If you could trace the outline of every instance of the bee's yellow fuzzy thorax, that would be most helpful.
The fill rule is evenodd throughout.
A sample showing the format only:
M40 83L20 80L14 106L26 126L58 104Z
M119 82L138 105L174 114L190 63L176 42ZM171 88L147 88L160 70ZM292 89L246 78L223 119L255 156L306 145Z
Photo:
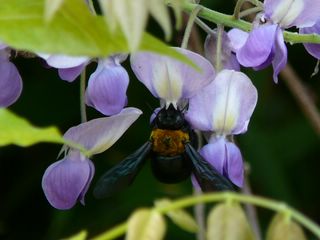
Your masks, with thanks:
M152 150L157 153L158 153L163 156L175 156L180 154L184 152L185 150L185 143L189 141L189 134L180 130L170 130L158 129L154 129L151 133L150 139L152 143Z

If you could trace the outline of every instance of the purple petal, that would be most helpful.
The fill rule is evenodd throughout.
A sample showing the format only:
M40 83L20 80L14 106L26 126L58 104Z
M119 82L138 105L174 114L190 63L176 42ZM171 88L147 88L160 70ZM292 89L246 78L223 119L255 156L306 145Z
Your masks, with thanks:
M257 102L257 91L249 78L245 74L231 70L223 70L217 75L216 79L201 92L189 100L189 108L186 114L186 119L191 123L193 127L202 131L213 131L223 135L243 133L246 129L250 118Z
M69 68L62 68L58 69L58 73L61 79L69 82L73 82L81 73L85 67L86 65L87 64L82 64L80 65L75 67Z
M1 72L0 79L0 107L7 107L14 103L19 97L22 91L22 86L23 86L21 77L17 69L14 64L10 62L7 58L0 57L0 74Z
M309 54L318 59L320 59L320 44L312 44L304 43L304 47L305 47ZM303 28L299 29L300 34L311 34L313 33L320 34L320 20L318 20L316 24L314 26L306 28Z
M227 157L227 167L226 165L227 172L227 176L233 183L239 187L243 186L244 175L244 171L243 162L240 150L239 149L234 143L230 142L226 142L226 146L227 154L226 159Z
M63 159L50 165L45 172L42 181L42 187L47 199L52 206L58 209L69 209L73 207L79 199L83 202L84 196L87 190L93 175L93 165L91 161L83 156L78 152L71 152Z
M126 104L127 100L126 92L128 87L129 81L129 77L126 70L120 65L113 63L109 59L105 60L100 60L97 68L95 72L90 76L86 93L87 103L88 105L93 107L105 115L111 115L119 113L123 108Z
M287 49L284 40L282 30L279 28L277 31L276 40L275 51L275 55L273 60L272 63L274 71L273 75L273 79L276 84L278 81L278 75L282 69L286 66L287 62Z
M211 142L202 147L199 152L203 158L216 168L217 171L222 174L225 175L225 171L224 170L226 163L227 158L226 153L226 149L225 144L226 146L225 139L220 137L217 141L213 142Z
M95 168L93 163L90 159L89 161L90 173L88 180L89 179L86 185L83 190L79 196L79 198L78 198L82 205L85 205L85 195L87 192L90 186L90 184L94 176L95 170Z
M242 187L243 183L244 174L243 163L241 153L237 146L231 142L225 141L227 140L223 137L216 139L212 140L207 144L200 150L200 154L213 166L223 175L227 177L237 186ZM197 185L194 183L195 187Z
M221 50L220 59L222 66L223 69L227 69L240 70L240 66L234 54L232 54L231 50L231 43L228 36L226 32L223 32L222 37L222 43ZM213 66L216 66L216 61L217 55L216 51L217 43L217 34L215 31L214 33L207 35L204 46L205 53L205 57L211 62Z
M266 17L270 19L275 23L279 23L282 28L288 28L294 26L299 27L308 27L314 25L316 21L320 18L320 11L319 13L320 5L320 0L283 0L281 1L277 0L264 0L264 8Z
M237 53L237 58L240 64L246 67L256 67L264 63L268 58L272 51L273 46L275 43L276 34L278 26L276 25L264 25L253 29L250 33L248 38L246 42L243 46Z
M237 52L239 49L243 47L243 46L246 42L249 36L249 33L243 31L239 29L233 28L235 29L231 29L228 33L228 36L230 40L230 47L231 47L233 52Z
M56 68L71 68L76 67L83 64L87 63L89 60L89 58L87 57L77 57L62 55L58 55L44 54L38 53L38 57L39 56L45 60L49 66Z
M6 44L0 42L0 50L2 50L8 47Z
M91 154L97 154L102 152L111 147L123 134L130 126L142 113L139 109L135 108L124 108L119 114L108 117L100 118L92 120L71 128L64 134L64 138L82 145L83 146L90 151Z
M210 62L200 55L184 49L178 48L174 49L184 54L191 59L194 63L198 65L202 71L200 72L186 64L166 56L159 55L152 53L144 52L136 53L131 56L131 66L136 76L149 90L156 98L164 99L168 103L176 104L180 99L189 98L196 94L199 90L211 82L214 78L215 72Z

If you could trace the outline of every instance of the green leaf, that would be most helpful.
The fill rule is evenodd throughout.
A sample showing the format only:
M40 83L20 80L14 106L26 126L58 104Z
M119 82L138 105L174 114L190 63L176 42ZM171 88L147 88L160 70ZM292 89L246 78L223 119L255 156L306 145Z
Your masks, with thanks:
M74 235L67 238L62 239L64 240L83 240L87 239L87 236L88 234L86 230L83 230L78 233Z
M16 115L8 110L2 108L0 111L0 146L4 146L6 145L13 144L24 147L32 145L40 142L65 143L60 133L56 127L52 127L40 128L33 126L25 119Z
M156 211L147 209L139 209L132 214L128 221L128 228L126 236L126 240L159 240L163 239L166 230L166 226L165 221L162 215Z
M121 52L130 52L124 36L120 31L110 32L107 25L102 17L93 15L83 0L72 0L64 1L62 5L56 13L54 18L49 22L45 21L44 16L44 0L0 0L0 40L14 48L21 50L36 52L71 55L78 55L96 57L102 57ZM195 67L195 64L191 62L188 58L172 49L159 40L146 33L143 33L141 43L139 50L156 52L176 58Z
M208 217L207 234L207 239L210 240L251 240L255 239L252 231L248 223L245 215L240 205L236 203L222 203L215 206L210 212Z
M58 11L62 4L64 0L45 0L45 19L47 20L51 20L54 16L57 11Z
M176 209L178 210L173 210L165 213L175 224L184 230L185 230L189 232L196 233L198 230L198 226L196 222L192 216L186 211L182 209ZM165 207L171 204L171 201L168 199L162 199L155 202L155 205L160 208Z
M294 222L289 218L289 219L282 213L277 213L273 218L269 227L267 231L267 235L266 239L269 240L279 240L277 239L286 240L306 240L306 237L302 229L298 224Z

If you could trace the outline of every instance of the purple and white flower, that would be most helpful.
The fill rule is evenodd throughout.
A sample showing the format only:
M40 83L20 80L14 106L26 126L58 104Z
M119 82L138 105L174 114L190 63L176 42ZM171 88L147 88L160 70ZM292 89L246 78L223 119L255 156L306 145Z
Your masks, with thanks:
M238 30L231 30L228 34L232 42L236 42L235 47L237 58L240 64L246 67L253 67L256 71L266 67L272 63L274 71L273 78L276 83L278 80L278 75L285 66L287 62L287 49L283 37L283 30L294 26L298 28L312 27L320 17L320 1L316 0L264 0L264 15L259 19L263 24L253 24L255 25L252 31L248 34Z
M88 86L86 92L86 101L87 105L93 107L105 115L111 115L119 113L124 107L127 103L127 97L126 93L129 83L129 77L126 69L119 64L126 59L128 55L120 54L104 59L99 59L97 69L91 75L88 82Z
M44 59L49 66L58 69L58 73L61 79L69 82L73 82L81 73L85 67L90 61L90 58L83 56L77 57L62 55L55 55L38 53L38 57L39 56Z
M129 82L129 77L127 71L120 64L127 58L127 54L117 54L103 59L98 59L98 64L96 70L90 75L86 92L86 104L94 108L103 114L108 116L119 113L124 108L127 103L127 97L126 93ZM59 76L65 81L72 82L79 76L86 66L91 60L87 57L72 57L63 55L59 55L37 54L45 60L50 67L58 68Z
M320 44L316 44L304 43L304 47L305 47L308 53L314 57L319 60L320 58ZM320 19L311 27L300 28L299 32L302 34L311 34L315 33L316 34L320 34Z
M65 157L49 166L45 172L42 181L42 187L46 197L51 205L58 209L69 209L75 205L78 200L84 205L84 198L94 174L94 166L90 159L81 154L78 150L72 149L68 149ZM130 126L142 113L139 109L133 108L124 108L119 114L108 117L100 118L92 120L71 128L64 134L64 138L68 140L81 145L88 150L90 156L103 152L112 146L123 134Z
M148 89L153 95L155 97L160 99L164 106L168 107L171 104L177 108L186 100L192 97L200 90L211 82L215 76L215 71L210 62L200 55L185 49L177 48L173 48L176 50L187 56L191 60L200 68L200 72L186 64L166 56L164 56L148 52L141 52L131 55L131 68L137 77Z
M0 43L0 70L1 74L0 79L0 107L7 107L14 103L19 97L21 94L23 85L21 77L15 65L9 61L10 54L7 45Z
M232 70L223 70L216 76L215 80L189 101L189 108L186 114L186 118L195 129L209 133L208 143L200 149L200 154L222 174L230 179L236 185L241 187L243 183L243 163L241 153L237 146L233 142L229 141L229 136L243 133L247 131L248 124L256 104L257 100L257 91L249 78L243 73Z

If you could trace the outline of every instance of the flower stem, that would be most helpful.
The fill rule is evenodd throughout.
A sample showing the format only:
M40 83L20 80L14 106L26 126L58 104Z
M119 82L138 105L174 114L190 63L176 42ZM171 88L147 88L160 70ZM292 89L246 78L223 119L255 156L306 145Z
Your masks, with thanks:
M252 14L254 14L259 12L263 9L260 7L254 7L243 11L239 13L239 18L242 18Z
M242 7L245 2L249 2L253 4L254 5L255 5L261 10L263 9L263 5L260 1L256 0L238 0L235 7L233 15L235 19L237 19L241 18L241 13L240 15L241 9Z
M194 22L198 14L202 7L203 6L197 5L196 6L193 10L192 10L190 15L189 18L184 34L181 46L181 48L186 49L187 47L191 32Z
M246 21L240 19L236 19L231 15L224 14L204 7L203 6L198 15L198 16L211 22L234 28L237 28L248 32L252 29L252 24ZM316 34L299 34L295 32L284 31L283 33L285 41L292 44L297 43L316 43L320 44L320 35ZM183 10L190 13L199 5L186 2L182 5ZM170 0L168 1L170 5Z
M215 68L215 69L217 73L221 71L223 67L222 64L221 54L222 50L222 38L224 30L224 29L223 25L217 25L217 36L216 51Z
M188 197L183 198L179 200L173 201L169 204L165 206L158 207L152 208L162 214L164 214L177 209L189 207L196 204L210 202L231 201L237 201L243 203L248 203L252 204L272 210L283 213L289 217L295 220L313 233L315 236L320 237L320 227L312 221L302 214L283 203L261 197L245 195L237 193L229 192L222 192L218 193L214 193L199 195ZM114 239L126 233L127 227L127 223L123 223L93 239L96 240L101 240Z
M105 240L114 239L122 235L126 232L127 228L127 223L123 223L115 227L111 230L101 234L95 237L91 239L93 240Z
M81 121L82 123L87 121L86 108L85 100L85 96L86 78L86 69L85 67L81 74L80 79L80 105Z

